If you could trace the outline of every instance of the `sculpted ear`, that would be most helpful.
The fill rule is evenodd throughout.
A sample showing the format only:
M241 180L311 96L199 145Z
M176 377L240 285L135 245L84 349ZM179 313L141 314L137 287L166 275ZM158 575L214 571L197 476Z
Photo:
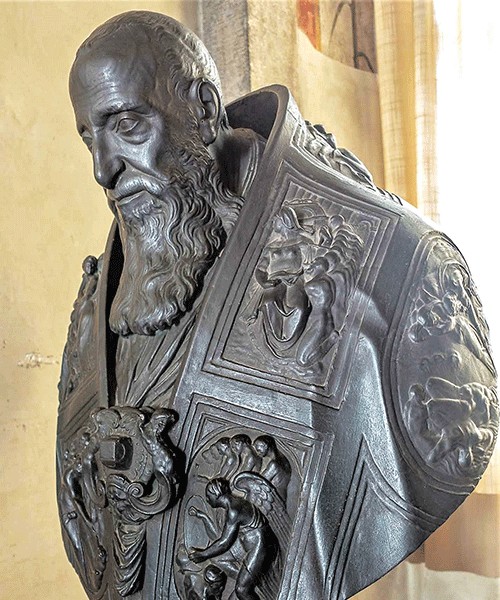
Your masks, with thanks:
M207 146L213 143L217 136L220 125L221 115L221 100L217 89L211 82L201 79L196 79L191 85L188 96L190 102L194 110L201 138Z

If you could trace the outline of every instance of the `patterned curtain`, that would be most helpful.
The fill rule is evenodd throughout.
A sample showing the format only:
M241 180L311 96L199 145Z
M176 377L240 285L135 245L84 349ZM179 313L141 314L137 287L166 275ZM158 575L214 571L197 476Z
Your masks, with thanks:
M435 165L436 51L436 30L431 2L403 2L375 0L375 18L380 102L384 159L385 186L421 208L430 218L437 220Z

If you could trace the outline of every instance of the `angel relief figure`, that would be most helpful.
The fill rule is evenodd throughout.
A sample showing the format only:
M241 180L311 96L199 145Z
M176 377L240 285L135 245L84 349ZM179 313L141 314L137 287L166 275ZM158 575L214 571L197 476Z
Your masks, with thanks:
M197 564L219 556L231 550L236 541L239 541L245 554L238 572L236 576L235 591L237 598L252 600L259 597L255 594L255 589L276 557L278 550L277 540L264 514L251 502L244 497L240 497L233 494L227 480L219 478L208 483L206 487L206 498L209 505L213 508L222 508L225 512L225 519L223 529L217 539L204 549L193 548L189 553L189 558ZM206 519L207 530L211 529L211 522ZM211 534L217 533L212 529Z
M247 308L246 320L253 333L252 337L259 347L267 347L275 357L282 359L291 359L305 372L322 368L321 361L338 341L359 276L362 267L364 243L352 225L341 215L328 216L317 203L298 203L284 206L275 217L271 237L263 252L256 270L255 279L258 285Z
M183 543L178 547L177 562L182 577L180 581L186 600L201 600L207 597L222 598L222 590L226 589L223 597L239 600L273 600L278 596L284 559L288 548L291 530L291 520L287 510L287 490L292 474L291 462L278 447L274 438L268 435L256 436L252 443L250 436L241 433L228 437L222 437L201 453L202 464L195 463L196 471L191 480L190 498L186 506ZM251 465L247 458L239 461L237 468L228 476L220 476L227 461L225 449L221 455L219 450L234 447L235 457L238 453L238 445L247 446L246 442L250 443L247 449L254 458ZM217 580L217 584L207 582L208 575ZM203 474L207 471L218 475L209 477ZM219 591L219 595L212 592L215 586Z
M279 567L282 548L287 541L290 525L284 504L270 484L262 477L256 473L245 472L238 474L231 487L227 480L222 478L212 479L206 486L206 501L212 509L222 509L224 513L219 529L208 513L191 507L190 514L201 520L208 536L213 541L205 548L190 548L187 557L194 563L203 563L210 560L234 579L234 595L239 600L254 600L275 598L279 588Z
M283 501L286 503L288 491L288 486L290 482L292 472L290 462L282 452L277 448L275 440L271 436L263 435L258 437L254 440L253 445L256 454L263 459L262 468L260 472L263 478L273 485Z

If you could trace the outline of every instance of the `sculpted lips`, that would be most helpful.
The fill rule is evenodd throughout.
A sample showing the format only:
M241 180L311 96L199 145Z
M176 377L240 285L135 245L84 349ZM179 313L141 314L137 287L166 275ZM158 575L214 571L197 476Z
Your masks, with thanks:
M111 197L116 206L122 207L136 200L138 200L141 195L148 192L143 189L133 193L125 196L116 198Z
M142 177L135 179L121 182L112 190L107 190L107 198L116 205L121 207L134 201L139 199L142 194L147 194L159 197L162 195L164 186L160 182L147 178Z

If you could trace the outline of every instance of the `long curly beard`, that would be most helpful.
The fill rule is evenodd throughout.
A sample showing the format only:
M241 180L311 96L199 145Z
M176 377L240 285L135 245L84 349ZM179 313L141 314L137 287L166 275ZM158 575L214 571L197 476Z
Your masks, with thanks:
M190 157L182 157L182 164L171 172L167 186L161 193L153 194L145 190L138 201L133 200L123 207L117 206L117 217L124 255L124 264L117 292L111 306L109 322L112 330L123 336L133 333L147 335L152 335L171 326L188 310L201 289L204 277L221 251L242 205L242 199L225 189L221 183L213 161Z

